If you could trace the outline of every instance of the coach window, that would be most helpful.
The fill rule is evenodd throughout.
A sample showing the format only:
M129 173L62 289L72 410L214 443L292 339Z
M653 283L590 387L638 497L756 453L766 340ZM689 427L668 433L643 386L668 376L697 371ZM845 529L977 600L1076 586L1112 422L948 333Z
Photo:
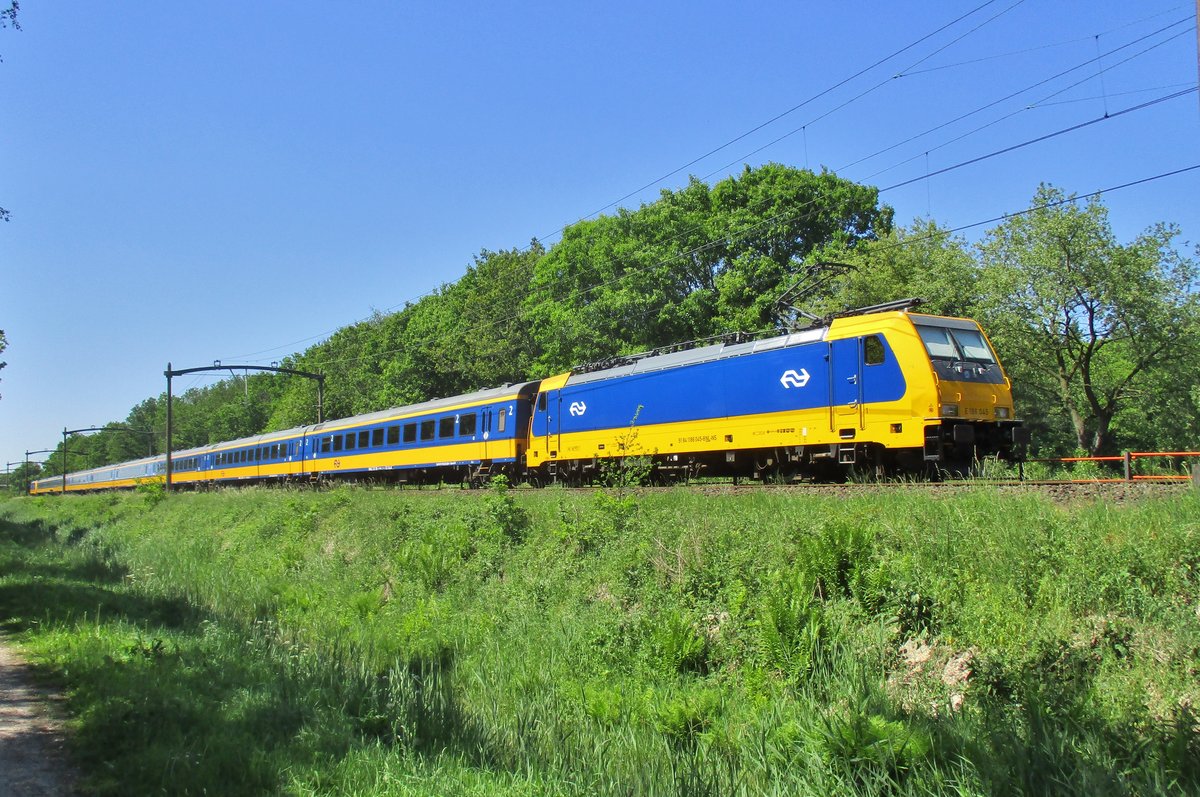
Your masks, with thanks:
M399 441L400 428L398 425L388 426L387 433L387 445L396 445Z
M420 425L420 438L422 441L434 439L435 434L436 422L432 419L430 420L422 421Z
M476 433L477 420L477 416L473 413L460 415L459 422L459 435L466 437L472 436Z
M497 431L501 433L505 431L506 425L507 409L500 409L498 417L498 424Z
M384 443L384 427L373 429L371 435L371 447L381 447Z
M321 453L330 453L331 449L331 438L327 436L321 440Z
M885 359L885 350L882 341L878 335L874 335L864 339L864 360L866 365L873 365L882 364Z
M355 450L355 441L356 437L355 433L352 432L345 434L345 450Z
M404 426L403 431L403 442L408 443L416 442L417 436L417 427L415 423L409 423Z
M455 423L455 418L452 416L440 418L439 422L438 437L443 438L451 437L454 435Z
M343 447L343 437L340 435L333 435L333 452L340 452Z

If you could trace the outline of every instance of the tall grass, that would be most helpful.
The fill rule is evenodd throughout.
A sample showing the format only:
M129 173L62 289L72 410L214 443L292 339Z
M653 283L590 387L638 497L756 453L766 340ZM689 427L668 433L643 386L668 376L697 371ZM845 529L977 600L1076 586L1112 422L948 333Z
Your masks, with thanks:
M1067 506L982 488L947 497L900 489L837 499L780 494L513 491L502 485L485 492L298 491L262 490L175 496L92 496L8 501L0 506L0 617L70 694L79 755L96 793L695 795L890 794L1186 794L1200 790L1200 677L1200 499L1185 490L1169 499L1116 506L1100 502Z

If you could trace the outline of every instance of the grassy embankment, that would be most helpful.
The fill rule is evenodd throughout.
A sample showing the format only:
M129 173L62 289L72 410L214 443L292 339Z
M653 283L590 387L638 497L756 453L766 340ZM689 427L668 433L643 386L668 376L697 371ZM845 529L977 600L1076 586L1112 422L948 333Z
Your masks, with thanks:
M982 488L945 498L900 489L846 499L770 494L729 495L532 492L236 491L162 498L154 493L13 500L0 504L0 622L67 691L76 726L76 752L96 793L683 795L788 794L1188 794L1200 789L1200 500L1193 491L1140 504L1061 506Z

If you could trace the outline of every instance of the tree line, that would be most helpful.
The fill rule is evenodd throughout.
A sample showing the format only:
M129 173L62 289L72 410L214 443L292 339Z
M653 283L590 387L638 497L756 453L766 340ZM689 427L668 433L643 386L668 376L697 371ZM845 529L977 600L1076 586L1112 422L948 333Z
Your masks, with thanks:
M378 313L281 362L284 367L326 373L325 416L336 418L562 372L573 366L728 332L760 332L779 327L778 298L819 263L842 263L803 302L816 315L912 296L925 298L924 312L974 317L985 326L1014 385L1018 414L1033 428L1037 455L1193 448L1200 428L1200 339L1196 257L1183 252L1178 228L1164 221L1128 242L1117 241L1101 198L1077 200L1050 186L1039 186L1028 210L1001 221L974 245L926 218L901 226L875 189L833 175L769 163L709 185L693 178L679 190L663 190L655 201L567 226L558 243L479 252L462 277L394 313ZM262 373L189 390L175 400L174 442L179 449L316 422L316 388L307 380ZM72 470L146 456L146 438L114 430L68 441ZM119 425L157 431L151 451L160 454L165 424L165 394L140 402ZM61 469L61 445L45 464L48 473Z

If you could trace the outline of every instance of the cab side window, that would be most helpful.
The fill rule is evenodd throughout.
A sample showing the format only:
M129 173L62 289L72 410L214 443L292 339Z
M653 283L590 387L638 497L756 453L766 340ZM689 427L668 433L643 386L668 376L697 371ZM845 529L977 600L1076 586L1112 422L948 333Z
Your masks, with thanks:
M877 334L864 339L864 361L866 365L875 365L882 364L885 360L885 349L881 339Z

